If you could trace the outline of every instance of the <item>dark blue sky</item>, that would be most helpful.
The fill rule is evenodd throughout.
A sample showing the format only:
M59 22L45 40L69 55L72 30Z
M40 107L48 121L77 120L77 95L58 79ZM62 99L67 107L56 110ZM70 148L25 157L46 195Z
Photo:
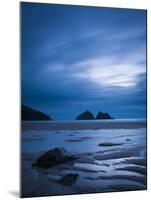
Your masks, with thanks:
M144 118L146 115L146 11L142 10L102 8L77 6L56 5L50 4L21 3L21 39L22 61L21 65L22 77L22 103L35 109L37 109L46 113L56 120L68 120L73 119L80 113L86 110L90 110L95 114L100 110L105 112L109 112L114 118Z

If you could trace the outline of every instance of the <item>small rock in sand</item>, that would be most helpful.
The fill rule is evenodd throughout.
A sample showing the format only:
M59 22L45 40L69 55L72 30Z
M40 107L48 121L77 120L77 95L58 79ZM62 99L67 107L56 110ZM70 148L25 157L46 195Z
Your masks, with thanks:
M76 181L79 175L77 174L68 174L66 175L58 181L56 181L60 184L67 186L72 186Z
M100 143L99 146L107 147L116 146L123 145L123 143L112 143L106 142L108 143Z

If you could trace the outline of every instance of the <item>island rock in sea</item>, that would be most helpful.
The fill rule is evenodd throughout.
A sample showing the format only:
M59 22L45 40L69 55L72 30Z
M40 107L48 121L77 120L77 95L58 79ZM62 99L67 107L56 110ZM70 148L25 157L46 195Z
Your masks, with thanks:
M29 121L48 120L52 120L49 116L39 111L33 109L29 107L22 105L21 110L21 116L22 120Z
M100 111L99 111L96 117L96 119L115 119L108 114L109 113L104 113Z
M90 120L95 119L95 118L91 112L90 111L86 111L84 112L78 116L77 115L76 120Z

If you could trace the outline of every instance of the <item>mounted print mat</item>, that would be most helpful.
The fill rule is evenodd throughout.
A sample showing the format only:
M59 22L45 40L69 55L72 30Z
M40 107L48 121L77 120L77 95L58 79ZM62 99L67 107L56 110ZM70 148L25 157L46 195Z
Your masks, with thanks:
M67 5L34 3L22 2L20 6L21 14L21 132L21 197L30 197L109 192L114 192L136 190L145 190L147 186L146 153L146 35L146 10Z

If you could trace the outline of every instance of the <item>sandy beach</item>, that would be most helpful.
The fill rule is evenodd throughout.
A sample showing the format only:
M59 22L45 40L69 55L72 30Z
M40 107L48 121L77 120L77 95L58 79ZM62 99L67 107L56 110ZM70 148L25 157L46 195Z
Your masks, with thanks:
M22 197L31 197L53 195L75 194L122 191L137 190L143 190L147 187L146 154L146 122L143 120L114 120L112 121L88 121L56 122L22 122L21 148L22 152ZM77 159L47 168L33 167L33 163L35 163L38 158L50 150L54 151L56 149L63 149L69 153L77 157ZM71 175L76 177L74 181L70 183Z

